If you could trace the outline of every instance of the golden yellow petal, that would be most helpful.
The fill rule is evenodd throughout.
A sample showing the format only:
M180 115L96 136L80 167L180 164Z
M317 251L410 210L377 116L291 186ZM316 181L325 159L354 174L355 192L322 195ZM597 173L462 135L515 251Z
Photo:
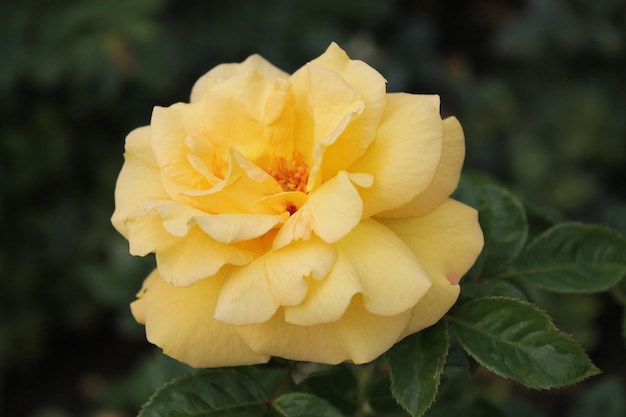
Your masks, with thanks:
M369 147L366 153L347 170L351 172L371 173L374 177L374 186L361 191L364 207L364 217L396 208L408 202L416 195L426 189L433 179L441 157L443 137L443 125L437 109L429 96L399 94L388 94L384 115L375 140Z
M144 256L150 253L167 247L175 243L178 238L166 230L163 225L163 218L156 212L146 212L142 207L126 218L125 223L127 230L127 238L129 242L129 250L132 255L139 256Z
M268 80L273 80L276 78L288 79L289 75L276 67L259 55L255 54L250 56L241 63L234 63L220 64L209 71L197 80L192 89L190 100L192 102L201 100L206 91L220 81L240 75L244 72L254 70L262 74Z
M351 263L363 288L365 308L376 315L391 316L412 308L428 290L431 286L431 282L424 269L413 253L399 237L386 227L369 218L358 225L347 235L335 244Z
M310 238L313 232L326 242L331 243L340 239L348 233L360 222L362 211L362 202L359 194L351 180L350 174L340 171L337 176L327 181L319 188L312 193L306 203L286 221L278 233L274 242L274 248L280 248L295 240L306 240ZM363 182L363 177L354 177L358 181Z
M411 312L409 311L393 316L379 316L368 312L363 305L361 297L357 294L344 314L337 322L308 326L299 326L285 322L281 308L269 321L255 325L236 327L235 330L246 343L255 351L289 359L331 364L335 364L345 361L351 361L358 364L365 363L373 360L386 351L394 344L407 325Z
M264 198L275 193L282 192L282 188L273 178L256 166L248 161L232 147L229 151L228 165L229 167L225 179L210 189L198 191L187 191L184 195L189 203L196 207L200 207L204 212L212 214L227 213L258 214L281 214L266 205L258 203Z
M212 367L233 366L263 363L269 359L269 355L256 353L238 336L233 327L212 319L218 294L224 277L218 276L200 281L196 285L186 288L174 287L161 279L156 269L147 279L139 299L130 306L138 322L145 322L146 334L149 341L162 348L165 354L194 367Z
M322 181L334 176L340 170L345 169L355 161L362 156L375 137L377 129L382 119L386 100L386 80L376 70L360 60L351 60L345 52L336 44L332 43L323 54L311 63L318 65L337 73L350 87L358 91L361 100L364 104L363 109L358 117L351 121L340 135L326 150L322 166ZM311 80L311 90L315 90L320 87Z
M331 271L324 277L320 279L307 279L308 286L306 298L298 305L284 307L284 318L287 323L302 326L308 326L334 322L341 318L350 304L355 294L364 292L363 287L355 270L350 260L342 251L340 247L336 247L336 259Z
M476 210L450 198L434 210L422 217L398 219L377 219L398 235L418 258L431 279L433 286L419 302L414 310L410 325L405 333L405 335L431 325L440 319L457 299L459 291L458 282L474 263L482 249L484 241Z
M153 110L151 121L151 135L150 142L158 165L161 171L161 179L170 196L175 199L183 192L194 189L207 189L213 185L207 178L204 172L197 170L187 156L193 153L189 145L204 143L204 123L202 119L202 105L197 104L178 103L166 108L156 106Z
M257 256L254 252L232 244L225 244L216 241L208 236L200 227L196 226L191 229L187 235L176 239L175 243L165 248L156 251L156 259L159 272L163 279L176 286L187 287L192 285L205 278L213 276L225 265L244 265L252 261Z
M126 137L126 144L125 161L117 180L115 190L115 210L111 219L113 226L124 236L128 239L128 232L126 222L128 218L144 199L165 199L169 197L161 183L159 171L150 146L150 127L143 127L134 130Z
M461 126L457 119L453 117L449 117L443 121L443 146L441 160L437 169L435 176L429 186L408 203L396 209L378 214L378 216L385 217L419 217L431 211L448 199L457 186L460 178L465 152L464 134Z
M295 242L288 246L267 253L245 266L231 269L228 273L216 307L215 318L232 325L244 325L263 322L269 319L279 306L287 306L300 304L306 294L308 286L306 278L320 279L330 271L335 261L336 254L333 246L315 238L310 240Z
M267 169L271 164L275 156L291 157L293 150L293 131L294 127L293 94L288 81L282 78L269 80L256 70L251 69L234 77L227 79L211 88L198 103L203 105L201 117L204 127L205 140L211 143L222 160L226 161L229 148L235 148L247 159L263 169Z
M283 213L283 215L232 214L222 214L195 216L194 219L200 228L216 241L228 244L241 241L248 240L262 236L276 225L285 221L288 217L288 213Z

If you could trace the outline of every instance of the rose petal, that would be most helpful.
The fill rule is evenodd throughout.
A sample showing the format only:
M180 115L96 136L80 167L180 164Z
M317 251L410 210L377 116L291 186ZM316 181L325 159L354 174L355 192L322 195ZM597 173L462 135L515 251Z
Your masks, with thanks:
M278 78L288 79L289 75L276 67L259 55L255 54L250 56L244 61L240 63L236 63L220 64L209 71L197 80L192 89L190 100L192 102L201 100L206 91L213 86L219 81L234 77L250 70L255 70L263 75L266 79L271 80Z
M218 242L209 236L197 226L191 229L186 236L177 239L175 243L156 252L157 265L160 275L168 282L175 286L188 287L207 277L213 276L225 265L245 265L254 259L257 254L246 248L242 248L232 244L226 244Z
M456 188L459 182L465 153L464 134L461 126L457 119L453 117L449 117L443 121L443 146L441 160L437 169L435 176L429 186L408 203L396 209L378 214L378 216L385 217L418 217L428 213L444 202L452 193Z
M387 94L387 102L384 115L375 140L369 147L366 153L347 170L351 172L360 172L372 174L375 180L373 186L361 191L364 207L363 216L368 217L380 212L396 208L408 202L416 195L426 189L433 179L441 156L443 131L442 122L437 109L429 96L402 94Z
M236 214L219 214L213 215L194 216L194 219L201 229L203 230L216 241L229 244L235 242L252 239L263 235L278 224L286 220L288 216L280 215L258 215Z
M229 148L234 148L247 159L256 165L265 169L271 165L275 156L291 157L293 152L292 134L294 126L293 102L294 98L288 81L282 78L268 79L256 70L249 69L212 87L205 95L202 101L203 107L202 117L206 139L212 143L221 159L226 161Z
M346 168L363 155L367 148L374 139L384 111L386 99L386 80L373 68L360 60L351 60L348 56L336 43L332 43L322 55L311 63L328 69L338 74L347 84L358 92L364 106L358 117L351 121L342 133L326 150L322 166L322 181L334 176L338 171ZM320 86L311 79L311 90L316 91Z
M139 256L144 256L150 253L170 246L177 242L177 237L173 235L164 228L162 217L156 212L147 213L142 207L126 218L125 224L127 228L127 236L129 243L129 250L132 255Z
M124 237L128 238L128 232L126 222L128 217L144 199L157 199L168 198L167 193L161 183L160 176L150 145L150 127L144 127L133 130L127 137L125 148L125 161L117 180L115 190L115 210L111 219L113 225Z
M343 316L337 322L308 326L301 326L285 323L281 309L267 322L255 325L236 327L236 331L245 342L255 351L289 359L331 364L337 364L344 361L351 361L358 364L372 361L387 350L395 343L407 324L411 311L392 316L383 317L371 313L364 308L360 297L356 296Z
M267 362L270 356L255 352L238 336L233 327L212 319L216 302L223 280L221 276L210 278L199 282L191 287L185 288L175 287L165 282L155 270L146 280L137 300L130 307L137 321L146 325L146 334L149 341L161 347L165 354L198 368L209 367L254 364Z
M295 240L308 240L313 232L326 242L332 243L340 239L352 230L360 221L362 210L362 203L359 193L354 186L349 173L339 172L337 176L327 181L311 194L307 202L287 220L278 233L274 242L274 248L280 248ZM364 185L364 178L361 176L353 177Z
M430 280L417 258L405 244L389 229L373 220L364 220L336 244L350 261L364 290L364 304L366 309L374 314L388 316L394 315L413 307L431 286Z
M321 167L327 147L334 143L353 119L363 112L364 105L359 92L346 83L337 73L321 66L311 63L306 65L302 72L294 74L292 81L296 101L305 101L306 105L304 110L307 114L297 114L298 119L302 118L311 119L310 131L295 130L294 145L305 161L311 161L307 190L310 191L319 186L322 181ZM312 135L312 140L299 138L305 133ZM344 158L349 156L344 154Z
M309 277L319 279L327 274L331 270L336 256L334 248L318 239L313 239L306 241L296 242L279 250L271 251L256 259L248 265L234 269L228 274L217 304L215 319L234 325L243 325L264 322L271 317L279 306L298 305L306 295L308 285L305 278Z
M156 106L153 110L151 121L151 145L162 176L162 181L170 196L175 199L183 192L190 189L207 189L213 185L201 171L196 170L187 156L192 152L188 145L206 142L202 117L202 104L177 103L166 108ZM210 159L201 154L201 159L206 160Z
M377 219L398 235L419 259L431 279L433 286L420 301L414 310L410 326L405 333L406 335L433 324L443 316L456 300L458 296L458 282L474 263L483 247L483 235L478 222L476 210L449 198L439 207L422 217L399 219Z
M306 298L298 305L284 307L284 317L286 322L302 326L308 326L334 322L341 318L350 304L355 294L364 292L363 287L351 262L338 246L336 259L331 271L321 279L309 279Z

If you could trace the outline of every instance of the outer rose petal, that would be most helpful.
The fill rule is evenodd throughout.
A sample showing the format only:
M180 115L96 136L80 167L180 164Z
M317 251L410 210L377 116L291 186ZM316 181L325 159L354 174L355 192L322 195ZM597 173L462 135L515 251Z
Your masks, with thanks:
M144 199L154 199L169 198L160 181L160 174L150 147L150 127L146 126L134 130L126 137L125 152L125 162L118 177L115 189L115 211L112 216L112 224L124 237L128 238L128 231L126 223L128 217Z
M441 159L434 178L428 188L416 196L415 198L405 205L396 209L378 214L378 216L385 217L417 217L425 215L443 203L457 187L460 178L465 152L464 134L461 126L457 119L453 117L449 117L443 121L443 146Z
M404 335L412 333L433 324L442 317L457 299L459 290L458 282L473 264L481 251L484 243L482 231L478 222L476 210L449 198L441 206L422 217L398 219L377 219L383 224L387 226L399 236L420 260L434 285L419 302L413 311L411 322Z
M275 251L271 251L256 259L248 265L234 269L226 275L226 280L219 297L214 318L232 325L245 325L267 321L276 311L281 306L298 305L306 295L308 285L305 278L309 277L320 279L330 271L335 261L336 253L332 245L327 244L318 239L314 238L306 241L299 241Z
M312 325L335 321L340 318L350 303L351 298L357 293L362 293L365 307L369 312L384 316L391 316L411 309L430 288L431 283L426 273L411 250L391 231L373 220L365 220L358 225L346 236L337 243L338 257L335 265L329 275L318 281L310 280L310 287L306 298L301 305L285 308L285 320L290 323L301 325Z
M374 185L361 191L364 206L363 217L368 217L380 212L396 208L408 202L417 194L426 189L433 179L441 156L443 128L438 110L429 96L396 93L387 95L387 103L382 122L378 129L376 139L369 147L366 153L347 170L351 172L362 172L374 175Z
M138 300L131 304L132 313L137 321L146 325L146 334L149 341L161 347L166 354L195 367L209 367L253 364L267 362L271 356L257 353L249 348L236 333L233 327L212 319L218 294L223 281L223 276L213 277L199 282L192 287L182 288L172 286L164 281L155 270L145 281Z
M337 322L308 326L298 326L284 322L282 310L278 311L269 321L255 325L235 327L235 330L248 345L256 351L293 360L300 360L331 364L336 364L347 360L358 364L371 361L387 350L397 341L399 336L406 327L411 311L404 312L394 316L383 317L368 312L364 307L360 297L356 296L343 316Z
M337 257L331 271L321 279L307 279L308 285L306 298L298 305L284 307L284 317L286 322L297 325L303 326L318 325L324 323L331 323L340 319L350 304L355 294L365 292L356 272L349 259L338 246L337 249Z
M136 215L129 216L126 221L127 233L127 238L129 242L129 250L132 255L139 256L144 256L149 253L169 247L177 242L177 237L173 235L164 228L163 223L163 219L157 212L146 213L144 209L139 209Z
M364 220L347 235L336 244L349 259L364 289L364 304L366 309L374 314L388 316L394 315L413 307L422 296L427 292L431 285L430 281L419 261L411 251L392 231L373 220Z
M269 80L276 78L288 79L289 75L276 67L257 53L248 57L245 61L238 63L220 64L209 71L197 80L192 89L190 100L192 102L200 100L208 88L212 87L218 81L230 78L241 74L250 70L256 70Z
M232 244L226 244L215 241L197 226L192 228L186 236L180 238L173 244L156 252L156 259L159 272L163 279L176 286L187 287L215 274L225 265L245 265L254 259L258 255L251 250Z

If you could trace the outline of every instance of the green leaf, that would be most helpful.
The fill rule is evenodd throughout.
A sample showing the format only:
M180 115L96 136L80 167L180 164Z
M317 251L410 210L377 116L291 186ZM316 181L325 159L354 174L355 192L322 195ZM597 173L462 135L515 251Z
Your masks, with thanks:
M310 394L300 393L288 393L277 398L272 402L273 415L285 417L341 417L344 415L325 400L319 397Z
M520 255L512 271L508 272L507 276L518 276L525 281L551 291L562 293L597 292L606 290L615 285L626 275L626 237L606 227L586 225L575 223L563 223L551 228L535 239Z
M552 323L547 315L532 305L520 300L500 297L473 300L463 305L455 311L454 315L447 317L454 335L465 350L481 364L496 374L514 379L526 386L533 388L548 388L569 385L600 372L589 360L581 347L570 337L560 332Z
M528 228L525 211L520 201L512 194L505 189L494 185L484 185L482 189L482 204L479 217L485 236L485 246L480 261L483 266L483 274L487 274L487 278L490 273L501 270L519 254L527 238Z
M461 285L461 296L467 298L478 298L492 296L502 296L512 298L518 298L524 300L528 299L523 290L512 282L507 280L486 280L481 282L473 281L469 281Z
M445 363L449 344L447 327L445 322L441 321L436 324L404 339L396 344L388 353L388 359L390 371L392 395L405 410L414 417L421 416L430 406L435 398Z
M267 398L261 387L250 377L235 370L223 369L210 369L196 372L174 380L158 390L142 409L138 417L250 417L261 417L267 413Z

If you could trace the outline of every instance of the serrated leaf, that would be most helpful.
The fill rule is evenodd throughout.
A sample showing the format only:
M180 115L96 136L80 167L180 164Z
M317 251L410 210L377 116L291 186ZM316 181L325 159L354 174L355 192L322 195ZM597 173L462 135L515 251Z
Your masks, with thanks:
M547 315L534 306L520 300L501 297L475 299L455 310L454 315L447 317L454 335L463 348L481 364L496 374L513 379L528 387L535 388L548 388L569 385L598 373L598 369L591 363L581 347L570 337L560 332L553 324Z
M289 393L276 398L272 403L273 415L284 417L343 417L343 414L328 402L321 398L314 395L302 393Z
M396 344L388 353L388 359L392 386L391 391L393 396L404 409L414 417L421 416L430 406L435 398L445 363L449 343L446 323L441 321L436 324L404 339Z
M562 293L598 292L607 290L618 283L626 274L626 237L606 227L586 225L575 223L563 223L549 229L529 244L520 255L511 271L506 276L518 276L526 282L530 282L547 290Z
M480 261L483 266L483 272L488 275L494 271L500 271L519 254L526 240L528 232L528 227L525 210L518 198L503 188L493 185L484 185L482 189L482 201L479 220L485 236L485 246Z
M221 369L210 369L196 372L174 380L158 390L142 409L138 417L260 417L265 415L268 409L266 404L267 398L261 387L249 376L235 370Z

